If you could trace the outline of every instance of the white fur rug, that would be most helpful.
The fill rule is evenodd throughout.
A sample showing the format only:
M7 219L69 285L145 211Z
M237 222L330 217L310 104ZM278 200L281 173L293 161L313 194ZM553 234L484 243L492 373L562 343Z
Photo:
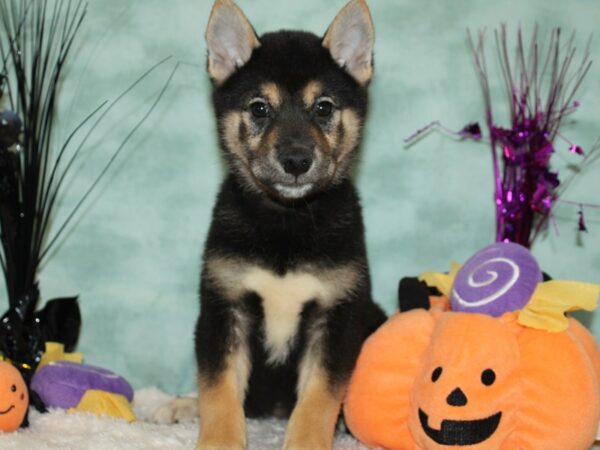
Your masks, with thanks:
M197 435L198 421L168 425L152 423L150 419L158 408L172 398L157 389L150 388L136 391L134 406L139 421L132 424L117 419L101 418L85 413L68 414L61 410L53 410L45 415L32 411L30 415L31 424L29 428L13 433L0 434L0 450L116 450L140 449L147 450L168 450L193 449ZM248 420L249 450L281 450L286 422L278 420ZM335 443L335 450L366 450L367 448L346 434L338 434ZM593 449L600 450L600 446Z
M198 426L198 421L168 425L152 423L149 421L155 410L171 398L155 388L138 390L135 395L134 408L139 421L131 424L119 419L101 418L85 413L68 414L61 410L53 410L46 414L40 414L34 411L30 413L30 427L13 433L0 434L0 449L5 450L13 449L24 450L116 450L140 449L149 450L165 450L194 449ZM248 420L248 434L249 450L281 450L286 422L278 420ZM348 435L339 434L334 445L336 450L366 450L366 448Z

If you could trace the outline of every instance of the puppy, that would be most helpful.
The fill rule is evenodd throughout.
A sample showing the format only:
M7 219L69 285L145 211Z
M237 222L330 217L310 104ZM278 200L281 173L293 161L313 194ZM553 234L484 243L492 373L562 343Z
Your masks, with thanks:
M367 87L372 75L373 25L365 0L353 0L341 10L322 38L306 32L282 31L257 36L244 14L231 0L216 0L207 26L208 72L213 84L213 100L222 151L229 170L218 196L205 248L200 290L201 312L196 329L196 351L199 375L199 412L201 428L197 449L242 449L246 446L245 417L289 417L284 449L330 450L336 423L348 381L363 340L385 320L385 315L372 300L359 198L349 178L360 141L367 108Z

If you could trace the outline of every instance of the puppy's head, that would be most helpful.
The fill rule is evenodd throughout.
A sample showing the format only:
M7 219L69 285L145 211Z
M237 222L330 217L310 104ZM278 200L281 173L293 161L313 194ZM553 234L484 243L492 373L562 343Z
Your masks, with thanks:
M373 26L365 0L353 0L344 7L333 21L322 38L310 33L286 31L264 34L259 38L242 12L231 0L216 0L207 26L208 70L214 86L213 100L220 134L220 143L232 171L246 187L284 202L293 201L322 191L344 179L347 175L361 138L361 130L367 107L367 88L372 72Z

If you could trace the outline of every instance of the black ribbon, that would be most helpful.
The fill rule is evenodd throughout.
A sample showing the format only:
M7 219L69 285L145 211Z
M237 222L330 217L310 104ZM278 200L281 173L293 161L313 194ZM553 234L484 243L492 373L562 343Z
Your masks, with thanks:
M77 297L59 298L48 301L42 309L32 314L27 314L28 306L37 303L38 291L36 286L32 291L20 298L15 305L7 310L0 320L0 351L4 357L18 369L23 377L28 388L45 350L45 342L57 342L64 345L65 351L69 352L74 350L78 339L81 325L81 316ZM45 412L46 408L39 398L30 390L30 402L38 411ZM22 426L27 426L28 422L26 417Z

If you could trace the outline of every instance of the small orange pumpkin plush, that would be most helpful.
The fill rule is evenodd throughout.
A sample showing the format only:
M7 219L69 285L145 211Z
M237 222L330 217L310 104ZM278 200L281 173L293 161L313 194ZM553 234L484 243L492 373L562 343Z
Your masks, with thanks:
M28 390L22 377L18 370L13 366L6 362L0 361L0 431L11 432L16 430L21 426L27 411L29 404Z
M351 381L344 408L346 422L354 435L370 447L394 450L439 450L444 449L497 450L588 450L593 443L600 418L600 352L591 334L575 320L566 318L562 312L571 308L564 306L560 315L549 314L548 321L541 320L539 315L553 309L553 298L564 294L564 283L551 281L539 284L527 308L519 311L509 311L495 317L489 314L448 311L439 304L430 310L418 309L395 315L365 342ZM595 302L599 293L598 286L580 284L578 290L568 281L568 292L574 297L585 297L587 302ZM453 270L438 287L454 301L451 281L456 274ZM502 279L501 271L486 270L488 279ZM479 287L486 282L485 278L473 277L471 286ZM476 301L482 307L492 295L487 293Z

